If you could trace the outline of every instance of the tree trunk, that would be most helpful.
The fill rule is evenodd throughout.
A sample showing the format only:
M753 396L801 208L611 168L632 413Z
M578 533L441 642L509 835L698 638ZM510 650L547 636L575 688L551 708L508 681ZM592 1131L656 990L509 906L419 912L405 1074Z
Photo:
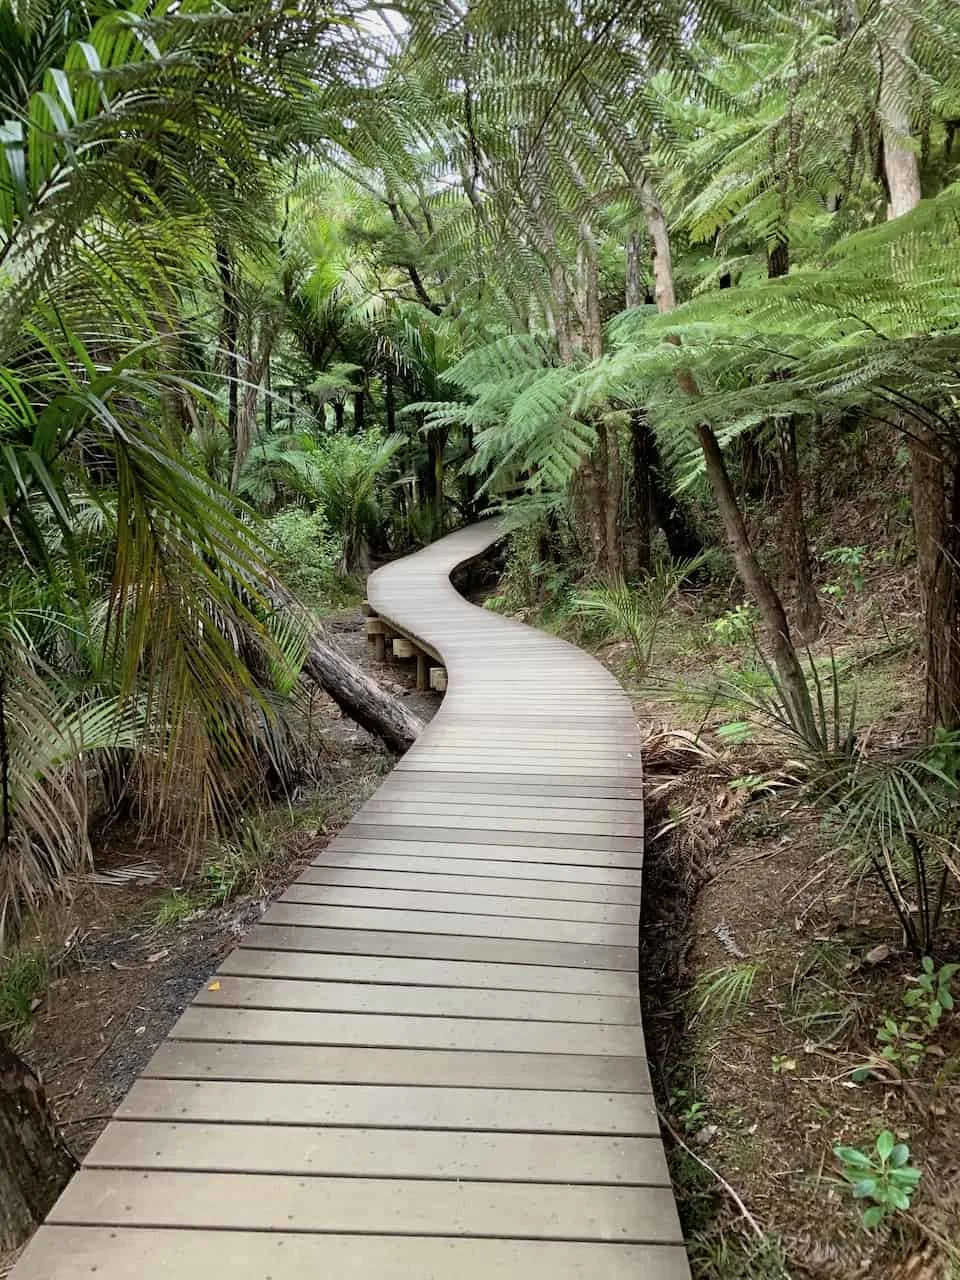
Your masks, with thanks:
M634 516L634 544L636 569L639 574L648 576L652 567L651 527L651 514L653 498L651 478L652 462L652 433L644 410L638 408L631 413L632 476L632 501Z
M809 743L818 742L818 731L806 680L790 635L789 625L781 600L761 566L752 547L744 520L739 508L718 440L709 425L700 424L698 434L706 467L729 545L740 577L757 602L784 696L796 727Z
M335 421L335 427L338 434L343 434L345 427L345 410L344 401L335 398L332 402L334 411Z
M394 434L396 430L396 405L394 381L392 371L387 367L384 376L384 393L386 424L388 434Z
M622 526L623 467L617 426L607 418L596 420L597 443L591 456L582 462L579 475L579 523L590 544L593 571L609 583L622 578L624 572ZM579 328L578 345L590 360L600 359L603 350L599 279L596 243L589 221L581 222L578 248L576 306Z
M932 432L921 432L918 439L911 440L912 474L912 498L917 545L918 573L923 621L923 644L926 669L925 694L925 712L927 725L960 728L960 524L960 461L955 454L947 452Z
M896 14L900 0L887 0L885 8L894 16L881 48L882 74L880 93L880 110L882 126L884 171L888 193L888 219L894 219L914 209L922 197L917 153L912 145L913 132L910 105L912 97L908 62L912 41L912 28L909 16Z
M960 609L960 573L958 459L946 450L933 432L921 425L914 425L907 437L912 473L912 500L922 615L922 640L925 659L925 704L928 729L938 725L952 729L960 727L960 659L957 634ZM918 158L912 144L910 76L908 64L912 40L911 22L906 15L896 15L882 46L882 79L880 101L883 130L883 158L890 220L910 212L922 199ZM887 7L895 14L895 0L887 0Z
M444 499L445 475L445 451L448 433L446 429L436 429L428 433L429 466L432 476L431 493L434 523L434 537L443 532L445 522Z
M797 596L797 614L798 630L805 641L812 641L819 633L822 621L820 605L812 575L797 444L795 423L792 418L780 418L775 423L783 499L780 521L786 559L789 564ZM789 243L781 238L768 252L768 279L786 276L790 268ZM787 377L787 372L776 376Z
M777 438L784 497L781 515L791 570L797 594L797 615L798 629L802 637L809 642L819 634L822 621L820 605L812 575L802 492L802 483L798 460L795 424L791 417L777 421Z
M671 556L676 560L691 559L703 552L702 543L665 481L657 441L643 410L635 410L631 415L631 436L633 467L633 503L636 514L636 556L641 573L651 569L651 510L666 539ZM653 273L655 280L655 300L660 312L675 306L670 245L665 221L652 185L647 181L640 190L650 235ZM640 237L634 232L627 243L626 291L625 301L628 308L637 306L647 300L640 269Z
M53 1114L40 1079L0 1038L0 1251L12 1250L23 1244L46 1215L76 1168L76 1163L59 1136Z
M320 686L355 723L381 739L389 749L398 754L404 753L414 742L424 727L423 722L408 709L404 703L386 692L333 644L319 627L315 627L303 668L303 675Z
M228 430L231 441L235 440L238 414L238 382L237 349L238 319L233 266L229 246L223 242L218 242L216 248L217 265L222 287L221 358L228 385Z
M644 409L636 409L631 412L630 421L632 465L633 551L631 558L639 575L648 575L652 566L651 531L652 490L651 475L652 460L651 456L652 434ZM626 258L625 304L628 309L641 305L646 296L640 268L641 237L634 231L626 243Z
M362 432L364 428L365 392L361 389L354 392L354 431L358 434Z
M663 469L655 436L651 431L648 442L651 453L651 490L654 514L657 524L663 532L672 558L679 561L692 559L700 555L704 549L703 542L691 524L678 500L673 495L663 477Z
M648 176L642 183L639 194L651 243L652 263L655 286L655 299L659 314L666 314L676 307L676 298L669 233L659 198Z
M739 576L757 602L786 702L798 730L810 743L818 740L816 721L804 674L791 639L788 621L781 600L763 570L751 545L744 520L739 508L718 440L708 424L700 423L698 434L707 473ZM669 286L658 292L658 305L662 313L673 309L664 300L674 298L669 242L661 211L658 219L655 215L660 208L655 191L649 186L647 210L648 221L653 217L651 229L662 224L665 246L654 269L670 274ZM700 392L691 371L682 369L677 373L681 387L687 395L699 397ZM673 335L666 339L680 346L680 337Z

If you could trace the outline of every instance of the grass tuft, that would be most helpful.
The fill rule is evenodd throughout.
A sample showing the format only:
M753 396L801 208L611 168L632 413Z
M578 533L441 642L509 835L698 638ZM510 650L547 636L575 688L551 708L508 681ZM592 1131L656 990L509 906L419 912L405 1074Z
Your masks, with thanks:
M0 1031L5 1032L15 1040L21 1039L28 1031L32 1022L35 1001L42 995L48 980L48 967L45 957L35 953L23 952L14 955L0 974Z

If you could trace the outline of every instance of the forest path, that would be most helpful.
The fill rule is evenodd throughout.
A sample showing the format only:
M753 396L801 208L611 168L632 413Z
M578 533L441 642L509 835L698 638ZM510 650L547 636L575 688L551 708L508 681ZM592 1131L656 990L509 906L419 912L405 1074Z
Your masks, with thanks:
M448 575L498 539L500 526L491 521L465 529L371 576L368 598L379 614L444 659L450 683L441 711L371 799L249 933L181 1018L131 1091L12 1273L13 1280L211 1280L684 1280L689 1275L646 1068L637 986L637 944L643 839L640 746L631 704L612 675L589 656L561 640L468 604L453 588Z

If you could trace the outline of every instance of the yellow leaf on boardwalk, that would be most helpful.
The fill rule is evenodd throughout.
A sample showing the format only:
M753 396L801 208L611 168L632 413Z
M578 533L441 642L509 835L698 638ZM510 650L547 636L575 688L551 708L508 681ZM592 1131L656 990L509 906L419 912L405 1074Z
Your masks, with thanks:
M218 991L221 989L221 985L219 981L215 981L209 984L208 990L213 991Z

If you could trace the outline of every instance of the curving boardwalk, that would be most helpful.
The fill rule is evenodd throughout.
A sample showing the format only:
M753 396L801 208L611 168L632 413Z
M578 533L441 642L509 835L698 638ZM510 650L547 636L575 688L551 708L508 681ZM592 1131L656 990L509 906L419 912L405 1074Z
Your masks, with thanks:
M689 1275L647 1078L637 990L637 939L642 853L641 771L635 722L627 698L602 666L566 643L469 605L453 590L448 573L496 540L498 525L471 526L372 576L368 595L377 612L445 660L450 684L441 712L368 803L256 926L185 1013L133 1088L16 1268L11 1280L463 1280L683 1280Z

